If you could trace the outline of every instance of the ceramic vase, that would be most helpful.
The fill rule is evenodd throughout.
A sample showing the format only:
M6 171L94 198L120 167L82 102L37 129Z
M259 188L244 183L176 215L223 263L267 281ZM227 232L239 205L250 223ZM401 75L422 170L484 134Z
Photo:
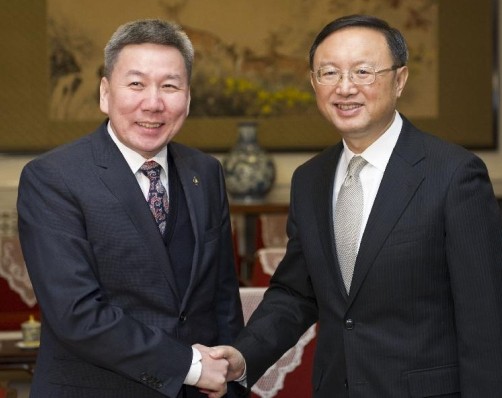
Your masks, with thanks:
M257 128L258 126L256 122L243 122L238 124L237 133L238 131L237 143L223 159L223 165L227 189L228 192L233 199L247 201L262 200L270 190L275 180L276 169L272 157L263 150L258 143L257 136Z

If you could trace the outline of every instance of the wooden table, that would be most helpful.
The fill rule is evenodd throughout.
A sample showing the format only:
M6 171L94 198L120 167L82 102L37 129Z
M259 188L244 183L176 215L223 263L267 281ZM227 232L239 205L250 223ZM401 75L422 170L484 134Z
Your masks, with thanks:
M38 351L38 349L22 349L16 346L19 340L0 340L0 371L5 370L22 370L32 374L34 370Z
M261 214L281 213L287 213L289 209L289 189L281 190L277 189L271 191L268 195L261 200L243 201L234 200L230 198L230 212L233 217L240 217L243 223L240 233L243 234L242 240L243 247L239 254L242 259L240 266L241 274L241 281L244 285L248 285L252 274L252 270L255 260L257 233L257 225L258 219Z

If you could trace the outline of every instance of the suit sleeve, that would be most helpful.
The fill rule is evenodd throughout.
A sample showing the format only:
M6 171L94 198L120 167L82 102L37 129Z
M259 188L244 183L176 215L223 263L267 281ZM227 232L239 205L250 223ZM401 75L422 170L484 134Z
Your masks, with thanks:
M446 200L445 213L446 237L446 254L451 280L457 336L462 397L490 397L499 396L502 388L502 237L501 216L485 166L480 159L472 156L459 166L453 176Z
M289 239L285 256L279 265L270 282L270 286L265 293L263 300L253 313L243 332L239 336L235 346L245 356L247 367L247 378L248 386L252 386L261 376L272 365L289 349L296 344L302 335L318 318L317 304L298 234L298 228L296 224L294 194L292 196L287 225L287 231ZM292 192L295 191L295 178L292 180Z
M108 303L97 278L98 271L92 245L86 236L86 221L78 199L68 188L64 178L79 178L65 175L59 166L47 160L36 160L27 165L21 175L18 198L19 230L23 253L43 315L43 326L49 330L67 350L89 362L147 385L168 396L175 396L181 387L190 366L192 355L191 347L180 343L159 328L146 325L125 314L121 308Z

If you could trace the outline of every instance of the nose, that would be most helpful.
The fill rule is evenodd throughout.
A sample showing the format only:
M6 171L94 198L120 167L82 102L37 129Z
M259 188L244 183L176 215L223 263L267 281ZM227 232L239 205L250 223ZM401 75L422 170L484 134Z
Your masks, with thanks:
M353 94L358 91L357 90L357 85L353 83L348 72L340 75L340 79L338 82L336 86L336 90L337 94L344 95L349 95Z
M154 112L160 112L164 110L165 106L164 101L161 94L157 88L153 87L149 90L145 90L145 97L143 101L143 109L147 111Z

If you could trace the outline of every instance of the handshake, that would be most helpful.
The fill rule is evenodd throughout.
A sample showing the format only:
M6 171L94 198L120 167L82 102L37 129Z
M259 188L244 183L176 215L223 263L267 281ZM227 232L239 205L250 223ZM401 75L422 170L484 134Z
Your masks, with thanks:
M227 382L236 380L242 377L245 371L245 362L244 358L240 352L231 346L223 346L209 347L199 344L192 346L201 352L202 357L201 361L202 365L202 369L200 377L198 381L195 385L202 393L207 394L209 398L219 398L226 394L227 390Z

